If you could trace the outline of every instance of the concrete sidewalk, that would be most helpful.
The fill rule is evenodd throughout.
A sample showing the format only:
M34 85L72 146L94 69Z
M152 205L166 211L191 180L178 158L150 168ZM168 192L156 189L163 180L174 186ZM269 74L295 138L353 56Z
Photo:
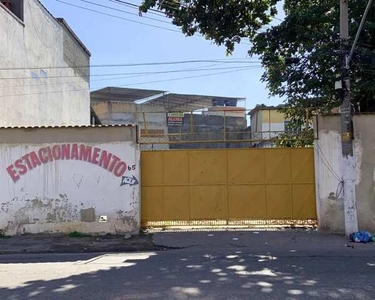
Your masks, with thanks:
M144 251L153 251L157 249L152 242L152 235L137 236L133 236L129 239L125 239L124 236L110 236L112 235L103 236L71 237L64 235L53 235L39 234L37 235L23 235L0 239L0 254L11 254L34 253L79 253L102 252L121 252Z
M202 231L194 230L184 231L180 230L170 231L155 231L139 236L133 236L129 239L125 239L124 236L110 236L70 237L62 235L21 235L0 240L0 254L45 253L74 253L151 251L186 248L228 250L248 250L253 252L274 253L289 255L306 255L306 253L328 253L342 255L356 255L373 253L375 256L375 243L363 244L351 243L346 237L334 235L310 229L289 229L259 230L238 230L230 229L219 231L206 229Z
M345 255L362 254L367 255L372 252L375 256L375 243L359 244L350 242L347 237L335 235L310 229L277 229L275 230L263 230L236 231L232 230L224 231L189 231L183 232L179 231L173 232L165 232L155 233L153 237L153 242L156 246L170 248L189 248L226 249L249 250L253 252L272 253L281 253L295 255L301 255L317 253L324 251L333 255Z

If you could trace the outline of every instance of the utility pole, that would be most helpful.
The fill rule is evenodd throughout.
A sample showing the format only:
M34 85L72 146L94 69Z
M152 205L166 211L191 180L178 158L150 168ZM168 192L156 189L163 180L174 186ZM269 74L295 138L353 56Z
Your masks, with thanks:
M350 51L349 50L349 33L348 10L348 0L340 0L340 39L341 61L341 86L342 90L341 109L341 125L342 147L342 175L343 193L344 207L345 229L346 236L354 232L358 231L358 221L356 203L355 183L356 179L356 171L355 158L353 154L353 116L350 89L350 65L356 45L358 41L373 0L368 0L368 2Z
M348 0L340 0L340 35L341 69L342 96L341 103L341 126L342 148L342 174L343 194L344 208L345 230L346 235L349 235L354 232L358 231L358 224L356 202L355 183L356 179L355 160L353 153L353 122L352 107L350 91L350 71L349 48Z

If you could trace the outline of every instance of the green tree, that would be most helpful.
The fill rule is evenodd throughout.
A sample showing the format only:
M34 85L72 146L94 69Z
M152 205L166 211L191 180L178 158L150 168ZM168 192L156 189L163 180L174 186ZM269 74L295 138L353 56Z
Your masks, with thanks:
M284 4L284 9L287 14L285 20L278 25L256 35L250 53L260 55L265 71L262 80L266 82L271 94L286 97L286 108L312 107L319 112L327 112L332 108L338 106L340 98L333 86L340 74L339 31L339 1L327 0L304 1L286 0ZM366 112L375 110L375 63L375 10L373 9L369 14L351 65L351 89L353 103L357 109ZM357 30L366 5L368 1L350 1L350 32L353 37ZM289 111L289 116L299 118L304 116L297 109Z
M250 55L259 55L265 71L261 79L266 83L271 95L286 98L284 112L297 124L305 121L305 108L310 107L312 111L325 113L338 106L340 97L333 87L340 73L339 6L339 0L284 0L284 10L287 17L276 26L268 26L276 15L276 5L279 0L262 0L256 1L236 0L145 0L139 9L144 12L151 8L156 8L162 11L187 35L199 33L219 45L225 45L230 54L241 38L249 39L252 45L249 51ZM351 69L351 89L353 103L357 109L363 112L375 112L375 8L371 8L353 58ZM352 43L368 0L349 1L350 33Z
M254 38L262 27L270 23L273 17L277 14L276 5L279 0L259 0L255 1L243 0L150 0L144 0L140 7L140 12L146 12L150 9L155 8L164 12L166 16L172 19L172 23L180 27L183 33L189 36L199 33L208 39L212 40L217 44L226 46L228 53L232 53L234 49L235 44L240 42L242 38L250 39Z

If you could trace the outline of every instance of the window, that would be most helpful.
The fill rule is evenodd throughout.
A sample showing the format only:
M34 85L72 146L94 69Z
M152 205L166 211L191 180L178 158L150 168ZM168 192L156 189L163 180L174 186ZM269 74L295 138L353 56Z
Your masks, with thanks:
M4 6L9 10L17 17L22 21L24 20L24 0L0 0L3 5Z

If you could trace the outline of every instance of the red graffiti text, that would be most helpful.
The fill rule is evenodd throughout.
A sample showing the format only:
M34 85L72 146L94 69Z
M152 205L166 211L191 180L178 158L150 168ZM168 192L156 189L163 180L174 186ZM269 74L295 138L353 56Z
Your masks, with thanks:
M41 148L37 151L33 151L24 155L6 168L8 173L14 182L16 182L24 175L35 168L42 165L53 161L64 160L76 160L83 161L97 165L119 177L123 176L127 169L127 164L115 155L99 148L86 145L73 143L74 144L62 144Z

